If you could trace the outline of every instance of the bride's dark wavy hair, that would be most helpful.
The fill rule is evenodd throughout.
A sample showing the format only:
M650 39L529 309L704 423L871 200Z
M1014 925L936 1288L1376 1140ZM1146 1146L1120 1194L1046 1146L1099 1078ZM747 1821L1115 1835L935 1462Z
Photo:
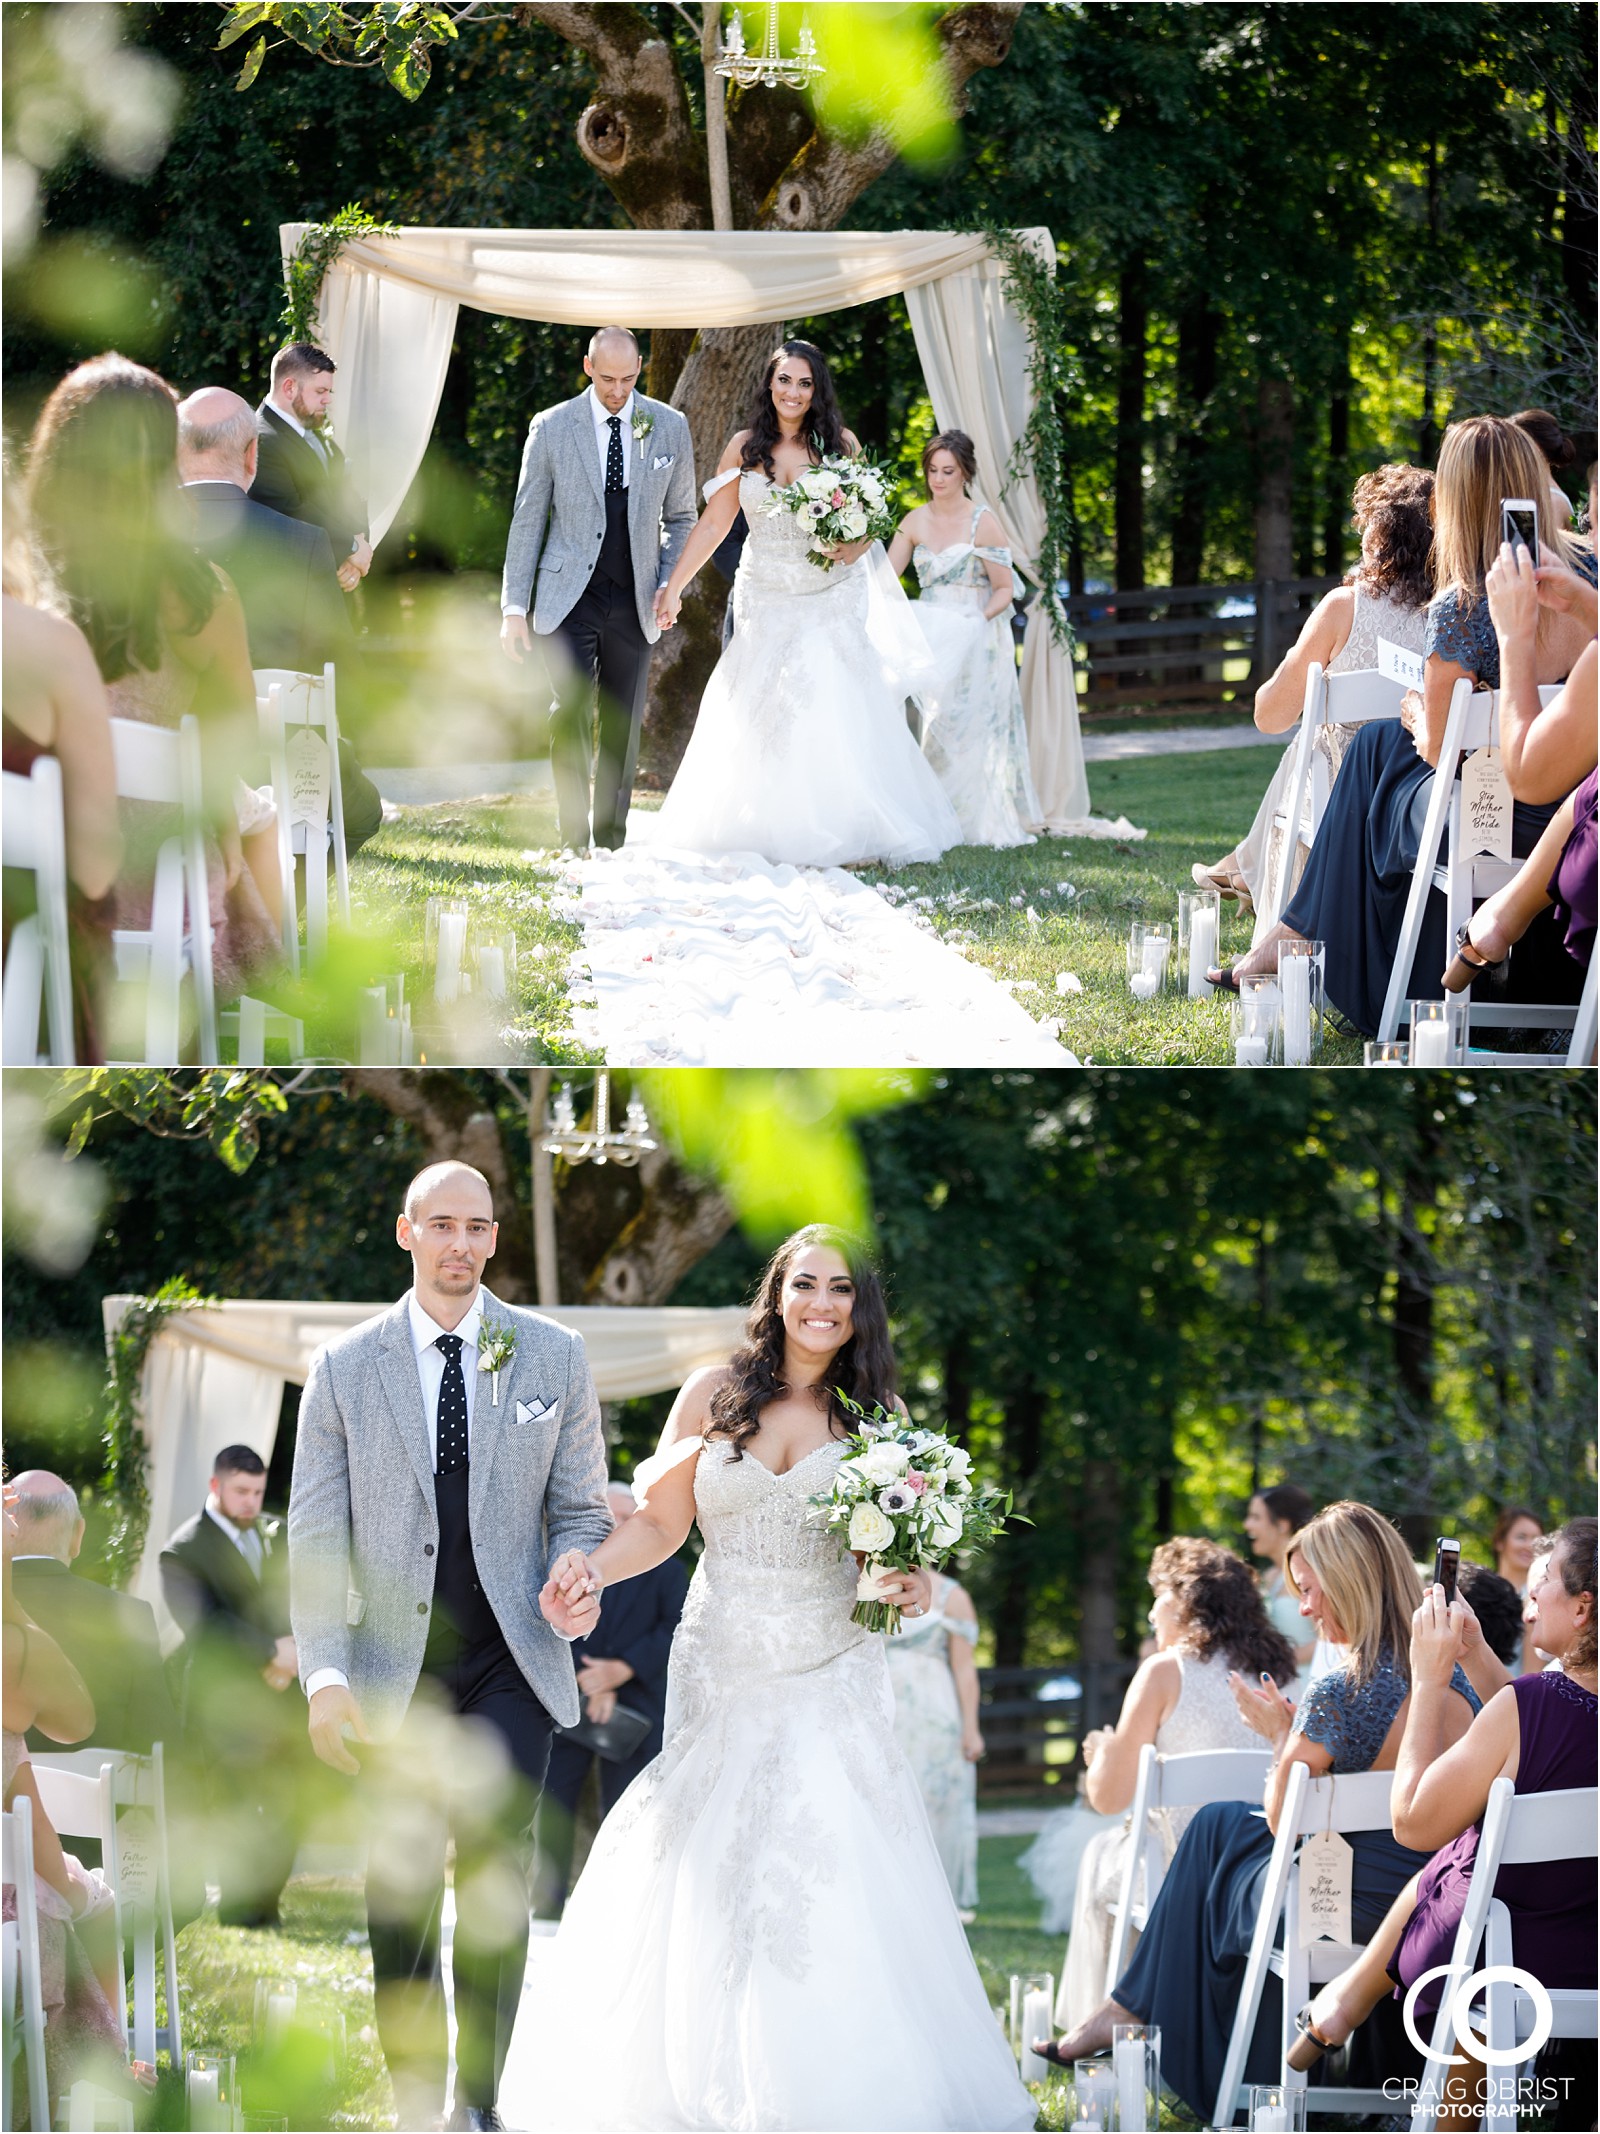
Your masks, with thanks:
M813 382L813 395L808 424L808 442L818 457L839 457L845 453L844 427L838 407L833 377L824 355L815 345L803 340L786 340L774 351L767 364L753 398L747 422L748 434L741 455L741 466L749 470L759 466L771 480L774 476L773 450L781 434L771 389L778 364L786 358L801 357L809 364Z
M857 1425L839 1396L845 1395L864 1407L892 1404L898 1387L882 1282L865 1244L853 1234L818 1223L798 1230L777 1249L763 1274L748 1315L744 1341L731 1357L727 1376L713 1396L708 1434L729 1440L738 1459L743 1445L757 1430L762 1409L789 1391L783 1375L785 1340L781 1309L782 1288L789 1268L801 1252L817 1246L834 1250L844 1258L855 1290L851 1337L831 1361L825 1382L830 1425L849 1436Z

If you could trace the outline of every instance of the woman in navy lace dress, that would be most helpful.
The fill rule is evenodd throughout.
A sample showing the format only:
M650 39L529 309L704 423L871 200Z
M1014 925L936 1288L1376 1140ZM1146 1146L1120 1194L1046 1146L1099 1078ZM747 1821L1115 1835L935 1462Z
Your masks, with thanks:
M1496 417L1476 417L1450 427L1442 445L1434 487L1436 595L1428 608L1424 688L1405 697L1398 720L1365 724L1350 744L1298 888L1278 925L1219 982L1276 966L1278 940L1291 936L1325 941L1327 998L1365 1035L1376 1034L1398 944L1454 686L1464 676L1486 690L1500 687L1499 649L1483 585L1501 546L1500 502L1503 497L1547 497L1550 483L1544 459L1526 434ZM1545 684L1565 680L1584 649L1581 628L1553 608L1540 616L1536 679ZM1430 897L1406 995L1434 995L1447 957L1443 899ZM1529 953L1514 980L1521 998L1558 998L1575 986L1569 962L1556 953L1557 975ZM1541 562L1564 564L1594 582L1594 551L1546 521L1541 515ZM1555 806L1514 804L1513 853L1530 854Z
M1235 1692L1246 1719L1277 1751L1266 1788L1265 1815L1238 1801L1199 1808L1178 1847L1135 1955L1110 1997L1077 2032L1040 2052L1062 2064L1110 2048L1113 2024L1140 2020L1162 2028L1162 2080L1202 2119L1209 2114L1219 2086L1277 1823L1294 1762L1304 1762L1314 1777L1394 1768L1410 1696L1410 1623L1423 1595L1416 1569L1395 1529L1371 1507L1346 1501L1331 1505L1294 1536L1285 1569L1322 1636L1347 1648L1346 1665L1312 1683L1296 1708L1275 1688L1235 1679ZM1426 1864L1426 1857L1380 1831L1353 1835L1352 1932L1362 1938L1376 1931L1400 1888ZM1480 1701L1459 1666L1452 1676L1441 1722L1449 1742L1464 1736ZM1244 2080L1273 2081L1279 2068L1276 2041L1260 2026L1247 2060Z

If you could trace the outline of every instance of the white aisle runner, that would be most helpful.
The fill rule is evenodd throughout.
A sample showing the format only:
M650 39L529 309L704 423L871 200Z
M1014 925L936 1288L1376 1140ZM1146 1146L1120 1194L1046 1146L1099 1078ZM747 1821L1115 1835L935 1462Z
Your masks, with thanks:
M846 871L773 864L749 854L712 857L668 848L632 845L575 861L564 880L582 896L570 909L584 930L584 949L575 959L573 1027L578 1038L616 1066L1067 1066L1078 1061L988 973L966 962L908 909L895 907Z

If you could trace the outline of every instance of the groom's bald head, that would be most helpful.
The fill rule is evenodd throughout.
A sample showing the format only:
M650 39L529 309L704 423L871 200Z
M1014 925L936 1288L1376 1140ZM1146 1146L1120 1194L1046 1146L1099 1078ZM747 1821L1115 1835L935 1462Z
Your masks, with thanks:
M404 1217L413 1224L419 1221L431 1201L441 1196L467 1204L480 1204L483 1212L493 1218L492 1192L487 1178L477 1169L458 1160L446 1160L429 1165L413 1177L406 1190L403 1203Z
M601 404L613 415L621 415L638 380L642 358L637 340L628 328L613 325L600 328L593 334L583 361L583 368Z
M595 330L588 345L587 354L590 361L596 361L603 355L623 363L630 362L636 373L642 362L642 355L638 341L630 329L619 325L607 325Z

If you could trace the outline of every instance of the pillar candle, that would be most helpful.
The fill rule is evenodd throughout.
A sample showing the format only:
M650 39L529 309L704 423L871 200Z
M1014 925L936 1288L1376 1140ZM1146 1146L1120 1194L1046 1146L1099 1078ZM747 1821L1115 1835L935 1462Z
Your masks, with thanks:
M1205 998L1211 991L1205 972L1216 963L1218 938L1216 909L1207 903L1196 908L1191 919L1189 947L1188 993L1190 998Z
M1413 1024L1411 1036L1411 1065L1419 1067L1441 1067L1450 1064L1450 1034L1448 1024L1444 1019L1418 1019Z
M1125 2134L1147 2134L1146 2047L1141 2040L1119 2040L1114 2047L1114 2064L1117 2087L1120 2125Z
M1283 1030L1284 1064L1291 1066L1309 1065L1311 1055L1310 1000L1311 963L1309 958L1302 956L1286 957L1280 960L1279 979L1283 997Z
M504 950L498 945L485 945L478 953L478 967L482 990L491 998L500 999L506 996L506 971Z
M1049 2063L1031 2050L1032 2040L1051 2036L1053 2018L1050 1996L1042 1991L1032 1990L1024 1998L1022 2024L1021 2078L1025 2082L1045 2080Z
M461 990L462 962L464 953L467 921L465 914L442 912L439 920L438 949L434 998L441 1002L451 1002L458 998Z

